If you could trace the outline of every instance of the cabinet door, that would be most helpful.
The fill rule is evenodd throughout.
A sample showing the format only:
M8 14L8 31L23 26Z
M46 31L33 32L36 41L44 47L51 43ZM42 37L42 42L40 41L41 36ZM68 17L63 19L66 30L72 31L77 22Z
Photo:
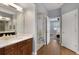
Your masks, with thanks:
M25 41L25 44L23 48L23 54L26 55L31 55L32 53L32 39L27 39L29 40Z
M28 40L23 41L16 44L11 45L0 49L0 54L2 55L6 54L4 55L31 55L32 53L32 39L28 39Z
M18 45L18 54L20 55L24 55L27 51L28 53L27 48L28 43L27 45L26 41L21 41L23 42L19 42Z
M18 53L18 49L17 44L15 44L5 47L5 55L17 55Z
M0 55L4 55L5 53L5 49L3 48L1 49L0 50Z
M29 39L18 43L18 54L21 55L28 55L32 54L32 39Z
M67 13L62 16L62 42L63 46L64 46L74 51L77 51L78 47L78 22L77 24L78 20L78 13L77 15L78 11L77 9L73 11Z
M28 55L30 55L32 54L32 41L31 39L28 43L27 49L28 53L27 51ZM30 43L30 44L29 45L29 43Z

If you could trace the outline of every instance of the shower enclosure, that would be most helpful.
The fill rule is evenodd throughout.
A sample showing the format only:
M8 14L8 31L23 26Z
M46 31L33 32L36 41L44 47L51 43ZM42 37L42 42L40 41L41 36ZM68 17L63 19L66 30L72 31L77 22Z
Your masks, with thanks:
M46 44L47 38L47 18L44 14L40 13L37 13L37 50L41 48L42 46Z

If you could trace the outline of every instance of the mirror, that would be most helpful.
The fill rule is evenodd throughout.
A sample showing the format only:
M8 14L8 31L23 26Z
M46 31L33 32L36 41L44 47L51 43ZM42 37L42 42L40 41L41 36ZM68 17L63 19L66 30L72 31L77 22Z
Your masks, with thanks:
M29 6L25 8L22 6L23 5L18 3L16 4L14 3L6 5L7 4L1 4L0 2L0 37L4 36L5 33L6 37L8 34L9 36L13 35L18 37L19 35L19 37L22 36L29 34L33 35L33 32L35 20L35 7L32 3L30 6L27 4L22 4L25 5ZM18 6L22 8L18 8L14 6ZM28 9L28 7L29 7L29 8ZM33 22L34 22L34 23L33 24Z
M14 18L14 15L10 14L0 11L0 36L3 36L5 33L6 37L8 35L12 35L10 34L14 35L15 33L15 27L16 23L14 22L16 22Z

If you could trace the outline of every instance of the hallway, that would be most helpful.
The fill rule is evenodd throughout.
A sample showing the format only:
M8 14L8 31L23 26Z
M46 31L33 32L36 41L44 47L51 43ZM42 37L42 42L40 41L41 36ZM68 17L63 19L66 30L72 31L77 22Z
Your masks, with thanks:
M43 47L39 49L37 54L40 55L75 55L77 54L68 49L64 47L60 47L60 46L56 40L52 40L47 46L43 46Z

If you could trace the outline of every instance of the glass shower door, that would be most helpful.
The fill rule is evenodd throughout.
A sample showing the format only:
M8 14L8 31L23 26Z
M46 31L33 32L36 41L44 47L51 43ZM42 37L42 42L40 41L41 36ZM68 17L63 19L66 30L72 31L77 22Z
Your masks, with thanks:
M37 49L41 48L42 46L46 44L46 36L47 38L46 33L47 30L46 27L47 29L46 24L46 17L44 15L40 14L39 16L38 14L37 23Z

